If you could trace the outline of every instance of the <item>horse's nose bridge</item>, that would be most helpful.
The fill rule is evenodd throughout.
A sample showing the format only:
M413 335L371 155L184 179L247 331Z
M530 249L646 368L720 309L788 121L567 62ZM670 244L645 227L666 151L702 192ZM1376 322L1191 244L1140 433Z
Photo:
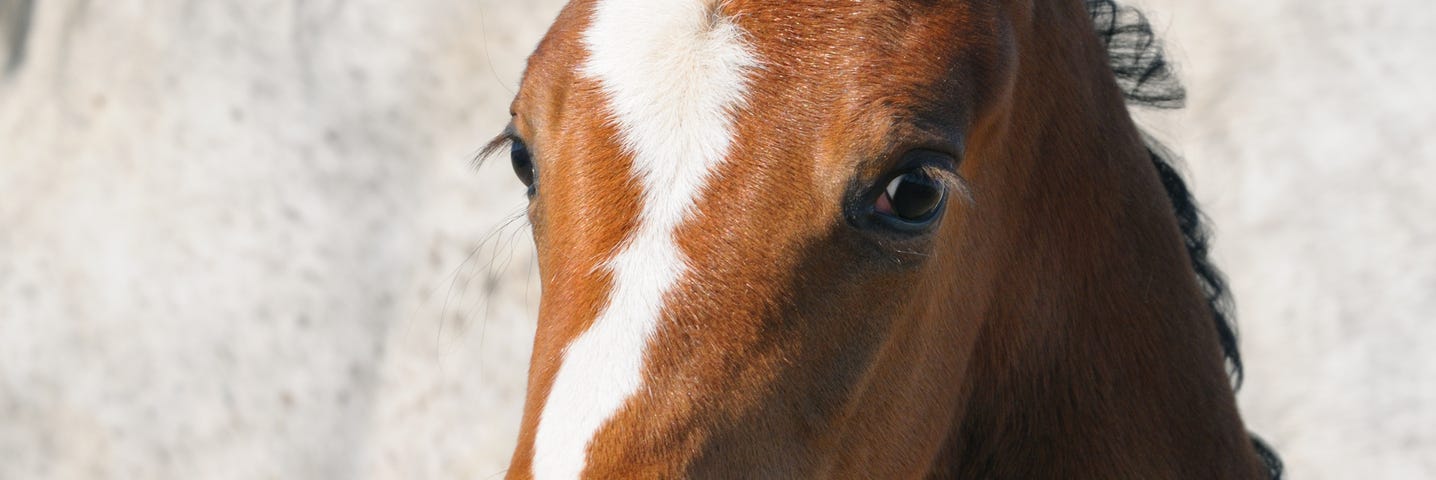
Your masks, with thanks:
M545 330L574 335L570 341L549 339L545 346L558 363L540 413L533 444L533 470L535 478L576 478L585 472L597 437L645 387L651 342L667 318L672 296L693 266L679 239L681 229L697 216L695 204L708 188L712 173L728 158L734 127L733 108L745 99L749 72L758 63L736 24L719 15L720 3L712 0L659 2L610 0L596 3L582 40L588 54L579 68L585 80L597 83L604 98L586 106L590 111L606 110L612 143L623 146L622 152L600 166L572 167L572 171L599 178L628 180L617 190L583 187L584 195L544 199L559 215L547 220L554 248L547 255L588 254L580 258L553 258L553 264L587 267L573 278L551 279L562 290L545 292L545 299L583 316L592 311L592 320L545 318L550 323L561 320L567 326ZM560 236L560 229L594 228L578 236ZM627 164L623 172L594 170ZM565 186L578 187L582 181L565 179ZM632 198L612 192L637 190ZM563 197L562 188L549 190L555 197Z

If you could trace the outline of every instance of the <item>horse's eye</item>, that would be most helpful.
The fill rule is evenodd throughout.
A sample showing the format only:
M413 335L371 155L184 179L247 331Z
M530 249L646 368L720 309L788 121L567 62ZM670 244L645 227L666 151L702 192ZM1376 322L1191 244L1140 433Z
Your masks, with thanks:
M945 189L943 183L920 171L913 171L896 176L890 181L874 206L877 213L890 216L911 224L925 224L935 219L936 213L940 208L945 196Z
M529 188L529 195L534 194L534 186L536 174L535 167L533 163L531 155L526 144L515 138L511 143L511 160L513 169L516 175L523 184Z

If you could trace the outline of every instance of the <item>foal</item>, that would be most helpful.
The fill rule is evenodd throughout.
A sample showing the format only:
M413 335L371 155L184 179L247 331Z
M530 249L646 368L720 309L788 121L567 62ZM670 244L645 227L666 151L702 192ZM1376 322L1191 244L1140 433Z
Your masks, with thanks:
M1220 280L1206 263L1204 238L1183 182L1162 159L1148 152L1123 99L1175 100L1181 95L1138 17L1097 0L575 0L564 9L533 56L513 108L513 123L494 147L510 144L514 169L527 187L544 288L522 428L508 478L1263 478L1271 474L1240 420L1223 358L1239 369L1230 328L1214 305L1221 297Z

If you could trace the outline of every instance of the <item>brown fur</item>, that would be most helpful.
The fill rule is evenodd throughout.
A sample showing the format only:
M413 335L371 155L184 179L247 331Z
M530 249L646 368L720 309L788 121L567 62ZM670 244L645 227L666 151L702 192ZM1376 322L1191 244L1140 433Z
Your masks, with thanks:
M734 151L698 202L698 216L675 234L692 268L676 289L646 358L644 387L592 439L585 478L1257 478L1261 468L1245 437L1205 303L1195 282L1174 219L1081 4L1076 0L928 1L731 0L723 8L747 33L764 67L755 73L748 105L739 111ZM565 9L534 56L515 106L515 128L536 153L542 179L530 213L540 254L544 290L522 432L508 478L529 478L537 420L567 344L588 327L605 303L612 281L598 266L612 255L636 221L639 188L629 176L631 158L618 147L598 86L576 74L592 0L577 0ZM927 239L876 238L847 224L842 208L850 185L876 182L906 151L918 147L948 152L956 157L971 198L953 195L938 231Z

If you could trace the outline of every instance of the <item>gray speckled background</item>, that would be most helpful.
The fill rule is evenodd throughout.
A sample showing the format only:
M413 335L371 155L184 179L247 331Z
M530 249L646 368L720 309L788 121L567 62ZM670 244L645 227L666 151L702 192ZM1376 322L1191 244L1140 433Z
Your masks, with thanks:
M502 471L516 428L537 295L529 240L521 222L499 229L524 203L503 162L475 171L468 159L501 126L524 59L562 2L316 0L214 1L0 0L0 479L186 478L483 478ZM1436 6L1425 0L1296 0L1187 2L1147 0L1192 88L1189 110L1143 118L1189 160L1193 183L1220 231L1217 256L1235 286L1250 377L1241 398L1249 423L1283 451L1294 478L1430 478L1436 475L1436 270L1436 139Z

